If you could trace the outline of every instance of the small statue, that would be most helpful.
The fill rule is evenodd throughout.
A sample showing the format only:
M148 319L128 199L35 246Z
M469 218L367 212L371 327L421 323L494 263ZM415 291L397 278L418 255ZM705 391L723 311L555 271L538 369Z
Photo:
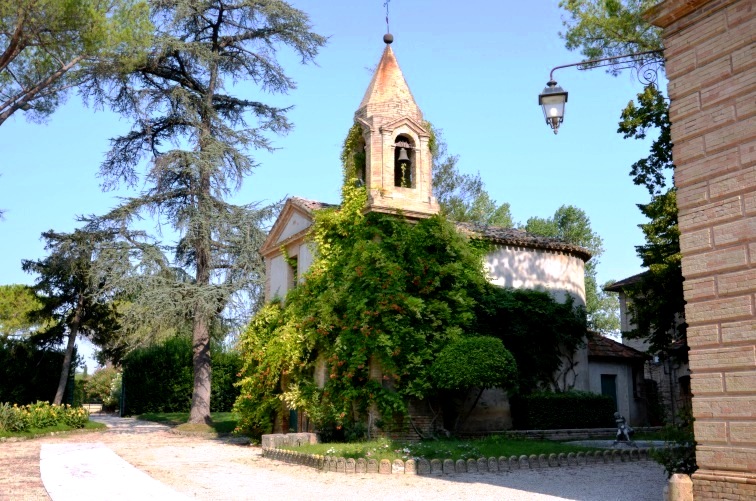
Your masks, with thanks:
M614 442L614 446L620 442L624 442L630 445L635 445L631 437L634 433L634 430L630 426L626 424L626 420L619 412L615 412L614 415L615 422L617 426L617 431L616 438Z

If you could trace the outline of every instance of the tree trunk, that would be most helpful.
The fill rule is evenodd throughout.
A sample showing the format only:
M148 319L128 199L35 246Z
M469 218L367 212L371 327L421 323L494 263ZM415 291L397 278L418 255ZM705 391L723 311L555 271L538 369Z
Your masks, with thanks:
M62 401L69 376L77 334L80 327L84 299L83 294L79 294L76 309L73 319L69 328L68 340L61 370L61 373L53 404L60 405Z
M196 311L193 325L193 391L189 423L202 423L211 424L210 407L211 385L211 359L208 323L203 312Z

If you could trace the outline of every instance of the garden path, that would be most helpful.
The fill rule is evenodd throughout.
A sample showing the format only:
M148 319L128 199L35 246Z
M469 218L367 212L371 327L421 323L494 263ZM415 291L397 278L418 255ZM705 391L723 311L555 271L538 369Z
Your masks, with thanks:
M128 419L95 416L94 419L107 421L108 431L57 436L19 442L7 442L0 445L0 500L50 499L43 483L40 467L40 453L50 446L87 447L101 455L109 451L173 492L189 498L213 500L319 500L325 499L406 500L430 501L445 500L576 500L656 501L660 499L666 477L662 468L650 461L525 471L499 474L477 474L436 477L393 475L338 475L262 458L259 448L237 445L221 440L213 440L174 434L165 426ZM95 482L81 488L77 500L122 498L146 500L166 498L157 493L145 495L136 491L138 484L120 477L97 486ZM58 468L76 468L72 457ZM103 444L94 447L76 444ZM53 490L52 501L59 501ZM92 461L85 456L79 462Z

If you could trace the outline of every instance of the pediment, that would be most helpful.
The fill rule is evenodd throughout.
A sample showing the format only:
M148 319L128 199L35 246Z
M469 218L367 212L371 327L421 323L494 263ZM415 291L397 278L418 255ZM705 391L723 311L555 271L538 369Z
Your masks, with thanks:
M313 221L312 215L292 202L292 199L288 199L285 204L279 216L273 226L266 240L261 248L260 252L265 256L278 249L283 245L307 232Z
M403 126L407 127L420 137L428 137L429 133L425 127L409 117L403 117L398 119L381 125L380 129L383 131L391 132Z

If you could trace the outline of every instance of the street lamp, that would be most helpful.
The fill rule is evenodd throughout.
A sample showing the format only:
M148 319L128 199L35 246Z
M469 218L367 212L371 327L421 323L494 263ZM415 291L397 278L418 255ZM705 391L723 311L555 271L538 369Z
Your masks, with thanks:
M549 80L546 87L539 96L539 104L542 108L546 122L553 130L556 135L564 117L564 108L567 101L568 93L559 87L553 77L553 73L559 69L577 66L580 71L599 67L612 66L612 71L615 72L624 69L633 68L637 73L638 79L645 85L656 85L658 66L662 61L663 50L651 50L642 52L598 59L563 65L555 67L551 70Z
M568 97L568 93L558 86L556 81L550 80L547 84L547 86L539 96L539 103L542 107L546 122L553 130L555 135L558 133L558 129L564 118L564 110Z

